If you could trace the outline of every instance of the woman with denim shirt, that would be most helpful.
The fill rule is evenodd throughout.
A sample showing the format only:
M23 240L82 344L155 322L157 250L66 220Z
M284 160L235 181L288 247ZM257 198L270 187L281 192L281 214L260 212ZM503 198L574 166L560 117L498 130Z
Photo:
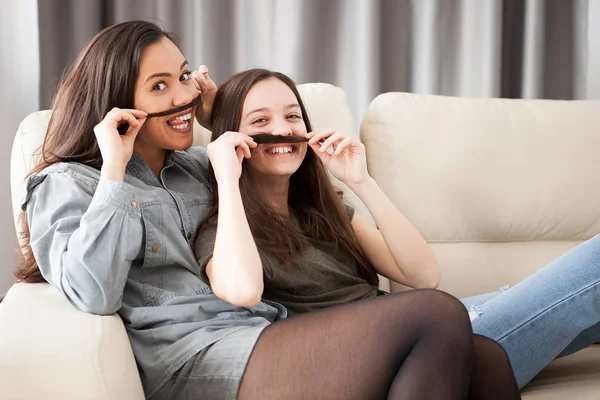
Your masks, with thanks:
M183 56L164 31L149 22L132 21L108 27L88 44L63 79L53 103L53 112L41 152L42 158L27 181L27 196L23 203L22 238L25 260L15 275L24 282L49 281L80 311L104 315L118 312L124 323L135 355L146 396L153 399L285 399L398 399L429 398L464 399L471 390L471 398L488 398L484 394L512 381L512 373L504 352L491 341L473 342L465 308L449 295L429 290L378 299L374 304L330 313L339 321L316 319L302 327L285 324L286 309L278 303L261 301L254 291L227 292L227 302L217 296L205 280L192 250L200 224L208 218L213 198L206 149L193 147L192 117L207 122L216 88L206 72L192 74ZM230 135L212 143L213 169L218 177L233 177L239 167L239 160L255 146L251 138ZM506 373L500 377L478 373L486 368L471 369L485 355ZM247 280L260 286L263 271L239 269L231 285ZM230 194L219 193L220 203L232 201L235 217L243 217L232 185ZM285 373L275 380L261 372L267 365L249 361L253 359L265 362ZM257 253L229 249L229 261L239 261L241 256L255 257ZM266 326L281 326L278 338L261 337ZM247 228L225 231L235 240L248 237Z

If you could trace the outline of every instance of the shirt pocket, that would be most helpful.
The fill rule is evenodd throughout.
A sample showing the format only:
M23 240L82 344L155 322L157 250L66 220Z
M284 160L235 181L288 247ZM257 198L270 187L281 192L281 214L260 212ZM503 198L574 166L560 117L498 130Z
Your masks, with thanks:
M159 202L154 203L145 203L142 207L141 211L144 227L143 250L142 277L144 304L149 305L155 303L163 295L163 269L167 259L167 244L163 229L164 223L164 213L163 208Z

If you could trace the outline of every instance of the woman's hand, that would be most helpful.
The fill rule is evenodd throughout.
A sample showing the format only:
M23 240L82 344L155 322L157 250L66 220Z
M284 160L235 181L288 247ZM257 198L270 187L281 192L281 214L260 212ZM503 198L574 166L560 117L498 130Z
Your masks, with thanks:
M310 140L308 143L331 173L335 177L347 185L351 188L364 182L369 178L366 162L366 158L364 145L359 141L353 138L347 137L333 130L323 130L325 131L307 133L306 137ZM331 147L333 151L326 151Z
M233 181L237 182L241 176L242 166L242 162L244 158L251 158L251 148L258 146L250 136L242 133L234 132L226 132L213 142L207 145L207 152L218 184L222 184Z
M194 71L192 74L194 83L200 94L201 100L196 110L196 120L203 126L210 129L210 119L212 111L212 107L217 91L217 87L208 74L208 69L205 65L201 65L198 71Z
M132 156L134 143L138 133L146 120L147 113L143 111L132 109L120 109L115 107L109 112L106 115L102 121L94 127L94 131L103 160L102 173L102 177L108 179L122 182L124 177L126 166ZM124 124L129 124L129 128L122 136L117 129Z

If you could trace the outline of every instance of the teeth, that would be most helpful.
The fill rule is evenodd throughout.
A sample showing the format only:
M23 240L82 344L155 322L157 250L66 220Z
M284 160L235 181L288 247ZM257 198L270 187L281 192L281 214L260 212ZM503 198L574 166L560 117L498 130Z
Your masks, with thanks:
M188 129L189 125L190 125L188 121L185 122L181 124L174 125L170 125L171 127L171 128L179 130L184 130Z
M272 154L281 154L290 153L292 152L292 148L290 147L277 147L269 149L269 152Z
M176 120L187 121L191 119L191 113L190 113L172 118L172 120Z

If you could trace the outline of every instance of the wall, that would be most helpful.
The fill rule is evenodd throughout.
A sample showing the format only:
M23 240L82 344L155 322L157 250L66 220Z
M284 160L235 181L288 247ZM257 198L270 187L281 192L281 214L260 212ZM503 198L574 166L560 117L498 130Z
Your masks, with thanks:
M0 297L1 299L13 282L12 272L16 265L17 243L12 214L9 173L10 157L13 139L20 122L25 116L38 109L39 99L38 89L39 85L39 71L37 13L37 0L4 1L0 13L0 76L2 80L0 87L0 116L2 123L2 128L0 132L0 157L3 173L0 173L0 187L5 187L0 193Z

